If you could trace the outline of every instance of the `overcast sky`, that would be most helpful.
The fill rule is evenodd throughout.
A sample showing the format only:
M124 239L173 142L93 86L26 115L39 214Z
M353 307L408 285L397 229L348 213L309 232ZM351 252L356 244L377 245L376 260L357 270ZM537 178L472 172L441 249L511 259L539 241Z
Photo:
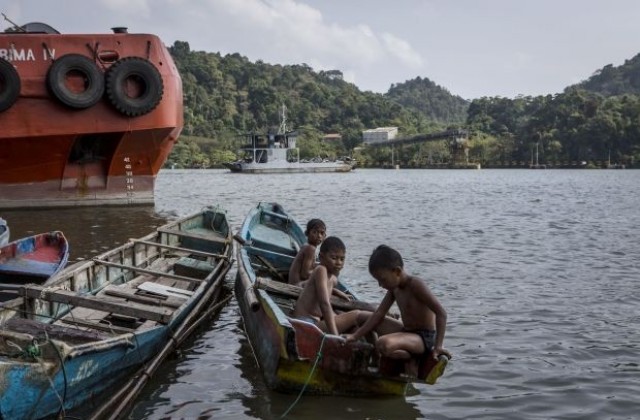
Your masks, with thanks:
M400 83L418 76L425 77L466 99L490 96L542 95L561 92L566 86L582 81L607 64L620 65L640 52L640 1L634 0L193 0L1 0L0 11L19 24L36 21L46 22L63 33L106 32L113 26L127 26L131 32L157 33L168 46L177 40L189 42L191 49L225 54L237 52L253 61L260 60L273 64L307 64L315 70L340 69L347 81L355 83L360 89L384 93L394 83ZM2 20L0 29L5 30L11 24Z

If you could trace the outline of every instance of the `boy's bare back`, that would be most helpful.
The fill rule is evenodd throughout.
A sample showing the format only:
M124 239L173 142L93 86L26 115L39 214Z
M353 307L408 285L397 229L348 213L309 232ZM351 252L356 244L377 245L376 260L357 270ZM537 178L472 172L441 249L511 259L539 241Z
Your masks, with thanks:
M290 284L297 285L309 279L309 274L313 269L315 262L316 247L310 244L304 244L296 256L290 267L288 278L288 283Z
M386 330L379 339L376 345L381 354L391 358L406 359L416 354L426 354L433 347L432 358L436 358L442 353L450 358L450 354L443 346L446 327L447 313L436 297L431 292L424 281L417 277L409 274L405 271L402 258L397 251L384 244L375 249L369 261L369 270L380 286L387 290L386 294L378 308L365 324L353 334L349 336L347 340L355 340L367 333L379 325ZM385 320L385 316L395 302L401 312L402 324L393 324Z
M393 296L400 311L405 330L436 330L435 320L435 312L430 308L439 307L440 305L423 280L413 275L407 275L406 281L406 285L401 285L389 291Z

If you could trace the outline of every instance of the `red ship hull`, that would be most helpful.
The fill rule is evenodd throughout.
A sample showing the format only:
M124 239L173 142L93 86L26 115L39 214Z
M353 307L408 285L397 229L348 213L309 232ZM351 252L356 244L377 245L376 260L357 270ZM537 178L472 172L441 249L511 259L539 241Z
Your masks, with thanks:
M155 35L122 33L98 35L80 35L1 33L0 38L0 64L5 64L0 75L0 108L5 107L0 113L0 208L94 205L152 204L155 178L177 140L183 124L182 86L179 74L169 52ZM6 98L7 79L11 82L12 72L7 63L15 69L19 78L19 95L12 101ZM104 91L88 91L102 86L103 80L90 80L94 74L107 79ZM87 98L96 103L87 104Z

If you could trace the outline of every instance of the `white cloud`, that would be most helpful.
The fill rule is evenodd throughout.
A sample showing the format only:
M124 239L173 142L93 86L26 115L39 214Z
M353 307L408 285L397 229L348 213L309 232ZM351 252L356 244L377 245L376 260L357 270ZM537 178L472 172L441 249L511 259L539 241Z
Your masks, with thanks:
M320 11L308 5L292 0L209 0L207 4L210 12L216 15L219 20L223 16L228 20L227 24L243 28L245 37L249 38L248 47L253 49L253 54L249 51L241 52L250 56L260 53L262 59L284 63L314 63L324 69L366 68L393 60L398 65L418 67L424 63L419 53L407 41L388 33L378 34L367 25L359 23L348 25L327 22Z
M400 60L408 65L416 67L420 67L424 65L424 61L421 55L415 50L412 47L408 42L389 33L382 34L382 38L388 50Z

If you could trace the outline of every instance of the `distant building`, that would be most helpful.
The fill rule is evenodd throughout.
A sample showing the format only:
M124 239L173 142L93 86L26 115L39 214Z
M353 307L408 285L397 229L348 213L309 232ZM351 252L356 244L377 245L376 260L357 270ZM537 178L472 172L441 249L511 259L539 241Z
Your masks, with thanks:
M391 140L397 137L398 133L398 127L380 127L373 129L369 129L362 132L362 137L365 144L379 143Z
M340 134L334 133L330 133L332 134L328 134L324 135L323 140L323 142L330 143L338 142L342 140L342 136Z

